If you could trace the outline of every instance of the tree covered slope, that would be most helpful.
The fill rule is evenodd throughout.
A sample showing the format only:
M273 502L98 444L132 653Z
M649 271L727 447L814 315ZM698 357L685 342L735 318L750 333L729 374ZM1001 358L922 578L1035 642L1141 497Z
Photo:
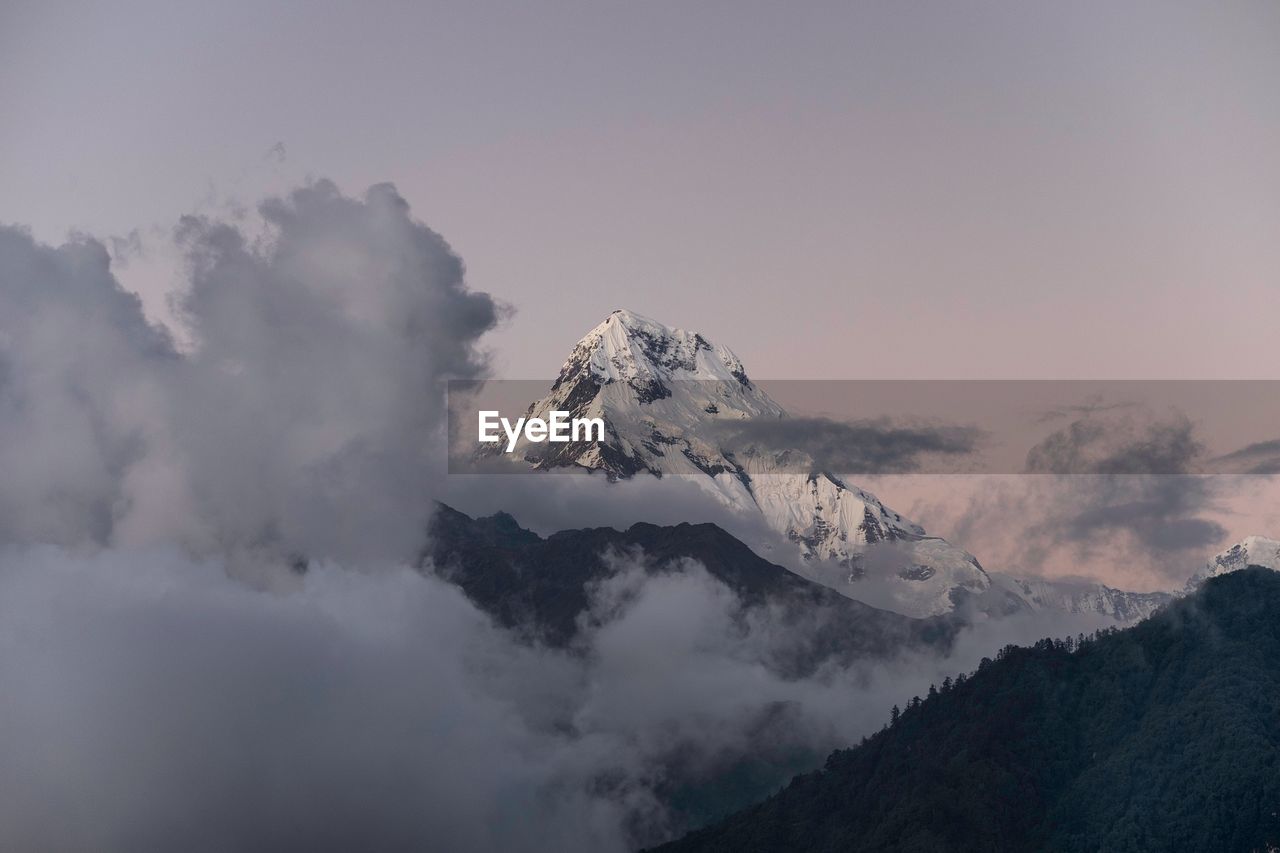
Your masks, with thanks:
M823 770L799 777L768 800L660 849L668 853L900 850L913 851L1266 851L1280 836L1280 574L1258 567L1209 579L1198 593L1176 602L1139 625L1081 641L1043 641L1030 648L1008 648L973 675L909 705L892 724L857 747L832 754Z

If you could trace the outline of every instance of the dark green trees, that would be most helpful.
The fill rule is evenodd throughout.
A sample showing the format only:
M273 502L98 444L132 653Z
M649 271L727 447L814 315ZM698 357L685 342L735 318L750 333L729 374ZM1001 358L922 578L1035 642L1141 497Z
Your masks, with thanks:
M665 848L671 851L1184 851L1264 851L1280 837L1280 573L1252 569L1212 579L1201 590L1135 627L1067 641L1043 640L1028 648L1008 647L973 675L909 705L892 724L855 749L833 753L822 771L798 777L771 799Z

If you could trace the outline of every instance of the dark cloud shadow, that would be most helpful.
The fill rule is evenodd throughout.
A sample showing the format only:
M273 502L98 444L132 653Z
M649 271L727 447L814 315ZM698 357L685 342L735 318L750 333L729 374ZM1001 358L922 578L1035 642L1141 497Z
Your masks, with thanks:
M902 422L884 418L855 421L843 421L822 417L788 417L737 421L712 421L712 432L727 450L734 453L758 452L795 455L795 464L809 470L831 471L850 474L865 473L884 474L913 472L921 469L928 459L963 457L977 452L985 437L985 432L971 426Z

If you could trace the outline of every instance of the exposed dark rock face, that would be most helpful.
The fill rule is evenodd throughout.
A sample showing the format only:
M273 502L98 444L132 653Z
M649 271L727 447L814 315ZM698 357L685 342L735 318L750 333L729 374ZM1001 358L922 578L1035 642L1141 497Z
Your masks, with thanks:
M805 675L827 661L891 656L905 649L928 647L945 653L953 639L958 623L948 618L914 619L865 605L760 558L744 544L714 524L684 524L668 527L639 523L623 531L606 528L561 531L545 538L523 528L507 513L475 519L442 504L431 525L431 542L424 559L500 624L533 640L555 646L572 646L590 612L592 587L618 571L609 555L637 553L647 574L682 571L682 560L693 559L738 596L744 617L754 610L769 608L782 627L794 626L797 643L788 646L788 659L774 662L788 674Z

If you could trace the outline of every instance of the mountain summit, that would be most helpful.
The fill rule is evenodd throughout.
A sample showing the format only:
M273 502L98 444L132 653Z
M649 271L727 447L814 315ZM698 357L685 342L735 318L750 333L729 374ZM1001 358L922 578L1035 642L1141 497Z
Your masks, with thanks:
M760 513L771 528L794 542L806 564L836 567L846 583L841 591L853 598L865 598L875 585L875 604L915 617L947 613L968 599L983 601L988 594L999 597L1001 607L1021 606L1022 601L997 589L974 557L885 506L876 496L823 471L804 472L803 453L724 448L715 425L723 421L788 417L783 408L752 382L737 354L700 334L670 327L626 310L616 310L583 337L573 349L548 394L530 406L530 417L546 417L550 411L568 411L571 417L599 417L606 422L606 441L545 445L516 444L515 452L540 469L574 465L605 472L612 479L641 475L693 477L719 500L740 511Z
M714 445L699 435L708 422L717 418L783 417L783 409L750 382L740 359L726 347L714 345L700 334L674 329L628 311L617 309L576 343L549 393L530 407L530 416L544 416L551 410L569 411L572 417L600 417L605 420L607 441L570 443L543 447L521 442L515 447L539 468L577 465L606 472L612 478L627 478L644 471L656 475L742 473ZM734 504L739 497L731 486L726 497Z

